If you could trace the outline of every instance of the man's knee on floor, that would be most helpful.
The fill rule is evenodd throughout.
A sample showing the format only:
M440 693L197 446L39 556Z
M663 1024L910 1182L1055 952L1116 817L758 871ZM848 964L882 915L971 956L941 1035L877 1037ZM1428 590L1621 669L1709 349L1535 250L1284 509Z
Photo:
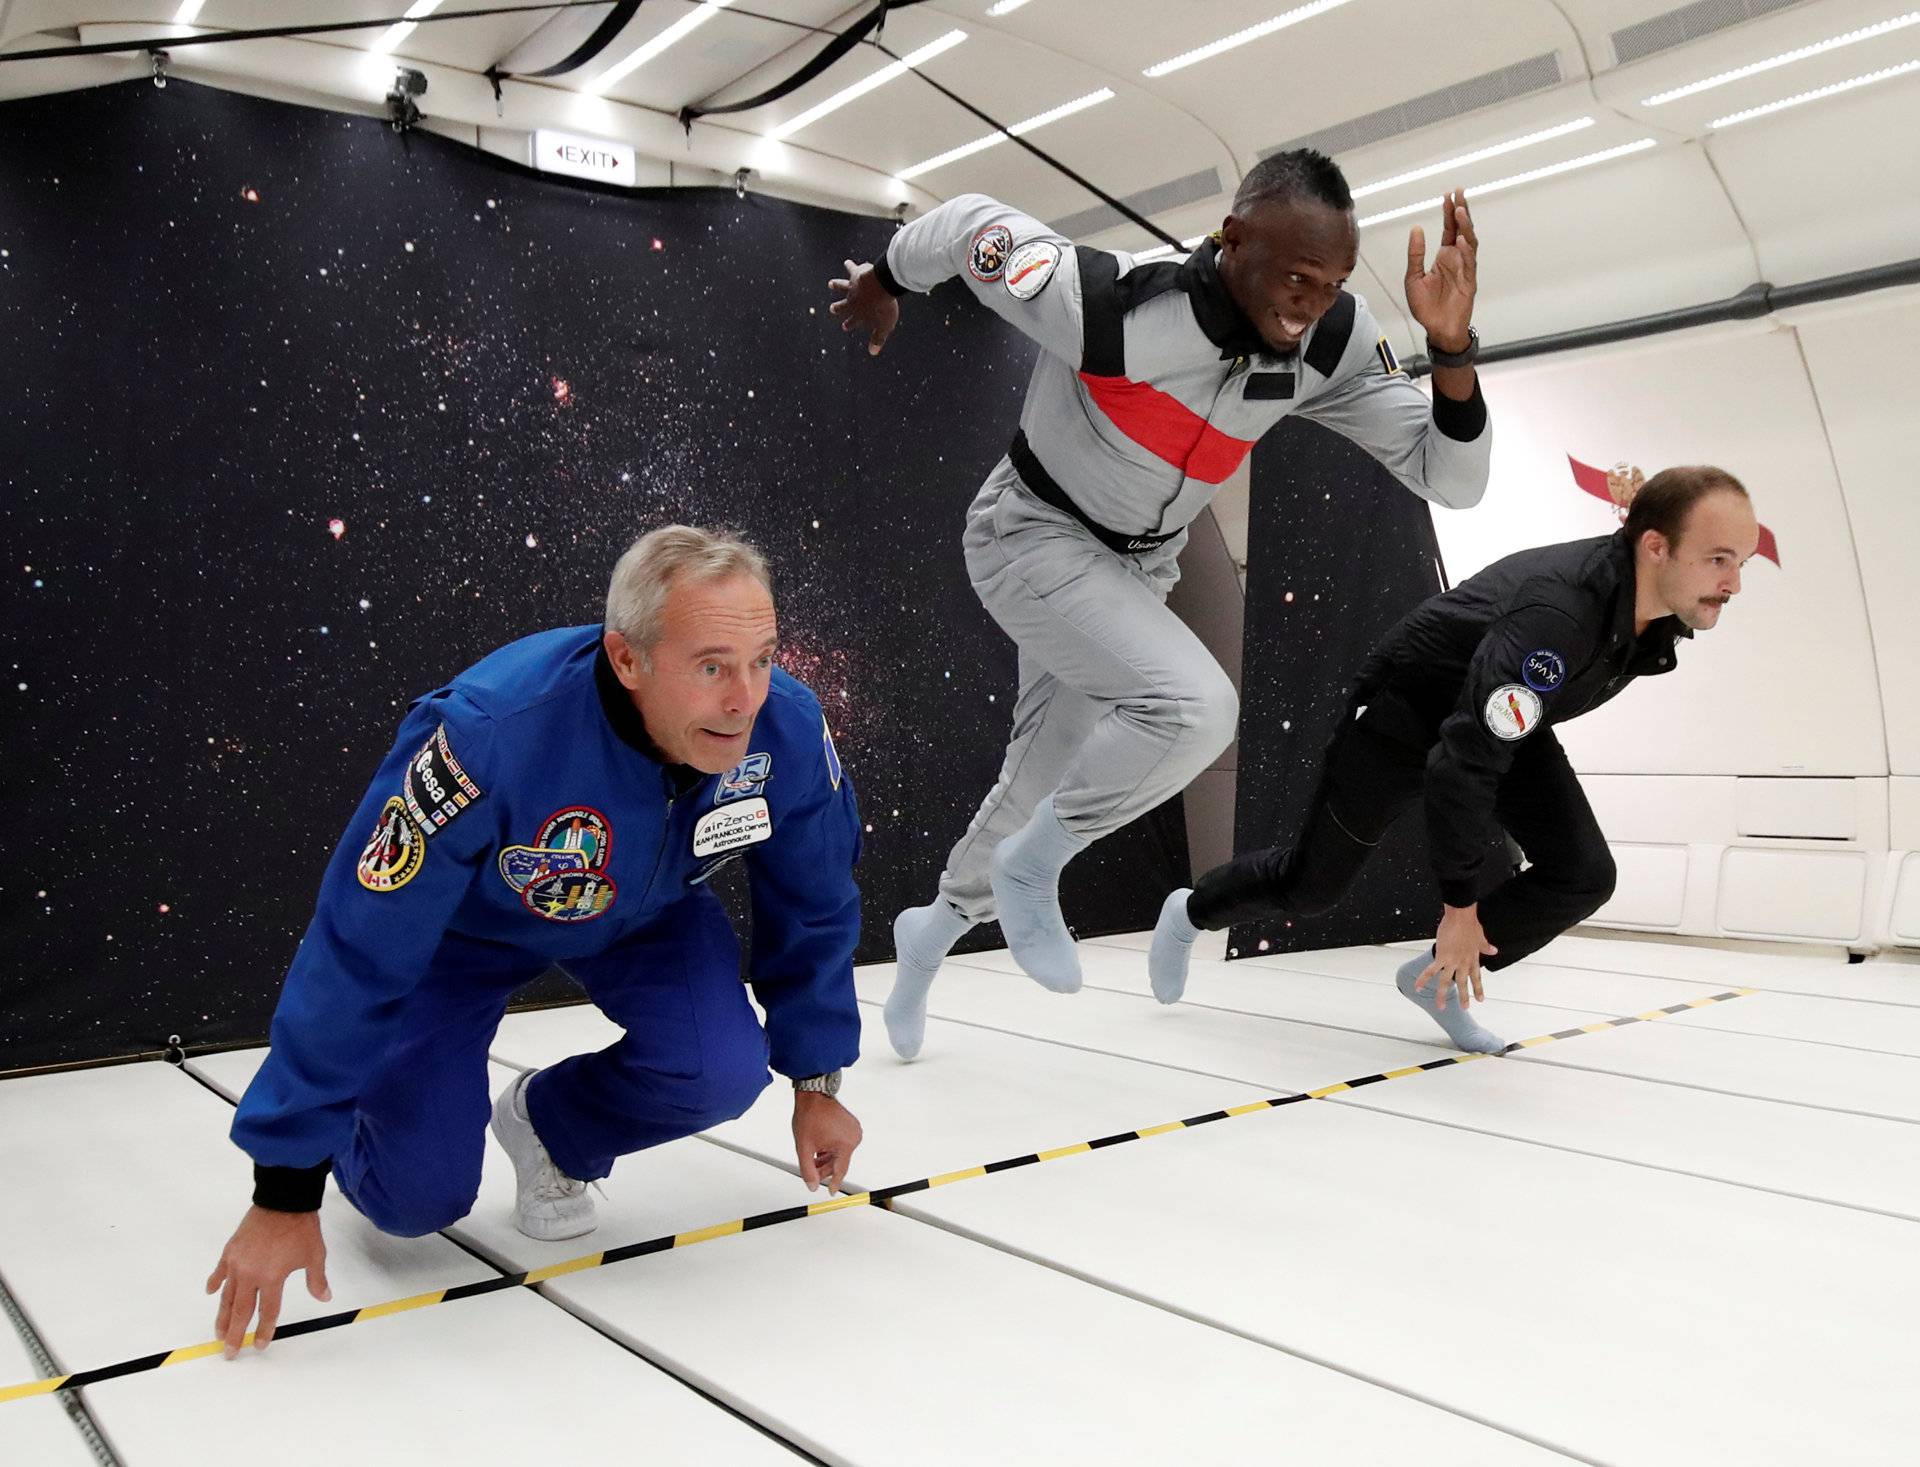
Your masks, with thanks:
M705 1125L716 1125L738 1117L750 1109L771 1081L763 1049L743 1047L709 1057L700 1078L691 1083L682 1103L700 1116Z
M477 1186L470 1189L445 1188L418 1192L398 1197L389 1197L378 1193L369 1197L356 1196L351 1199L358 1210L382 1233L401 1238L417 1238L440 1232L464 1219L471 1211L477 1199Z

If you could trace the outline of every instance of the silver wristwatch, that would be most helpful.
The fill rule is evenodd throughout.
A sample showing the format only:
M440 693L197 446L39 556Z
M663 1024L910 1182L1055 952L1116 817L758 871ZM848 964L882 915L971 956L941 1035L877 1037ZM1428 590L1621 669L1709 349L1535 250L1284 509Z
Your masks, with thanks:
M813 1076L794 1079L793 1085L796 1092L820 1093L830 1097L837 1096L842 1084L842 1071L837 1070Z

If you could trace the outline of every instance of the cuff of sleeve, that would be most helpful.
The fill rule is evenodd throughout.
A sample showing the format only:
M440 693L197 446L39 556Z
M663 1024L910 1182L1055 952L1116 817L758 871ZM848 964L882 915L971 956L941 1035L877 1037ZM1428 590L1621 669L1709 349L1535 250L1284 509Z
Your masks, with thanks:
M1475 905L1479 896L1478 887L1472 879L1459 879L1439 878L1438 883L1443 901L1447 906L1464 908Z
M1472 395L1464 401L1451 398L1436 389L1433 394L1433 420L1436 426L1445 436L1462 443L1476 440L1484 430L1488 420L1488 412L1477 376Z
M295 1213L317 1211L321 1206L331 1163L327 1161L308 1168L273 1166L256 1163L254 1167L255 1182L252 1200L254 1205L270 1210Z
M886 252L882 251L873 266L875 277L883 287L895 298L907 293L906 287L901 284L894 275L888 261Z

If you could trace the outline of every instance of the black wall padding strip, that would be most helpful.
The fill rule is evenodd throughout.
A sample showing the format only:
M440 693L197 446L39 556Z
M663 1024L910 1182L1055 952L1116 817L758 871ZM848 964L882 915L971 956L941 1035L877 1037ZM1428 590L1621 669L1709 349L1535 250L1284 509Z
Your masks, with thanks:
M785 97L820 75L849 52L877 28L889 9L896 8L900 0L881 0L873 9L835 37L796 72L764 91L753 96L728 104L694 103L682 109L678 118L684 127L705 116L732 114L753 109Z
M211 32L188 36L164 36L118 42L51 47L0 54L0 63L152 51L175 51L186 48L274 38L297 37L373 29L383 29L409 19L403 15L376 19ZM543 4L514 5L441 12L417 19L416 24L433 24L464 19L581 8L603 4L608 0L552 0Z
M1179 240L1127 205L1023 137L1013 135L1005 125L915 68L910 68L922 81L965 110L996 130L1008 136L1010 140L1091 193L1100 201L1178 252L1184 248ZM895 61L902 60L885 46L875 42L876 47Z
M539 78L555 76L577 69L603 52L639 10L642 0L617 0L610 13L584 42L570 54L553 65L538 71L500 74Z

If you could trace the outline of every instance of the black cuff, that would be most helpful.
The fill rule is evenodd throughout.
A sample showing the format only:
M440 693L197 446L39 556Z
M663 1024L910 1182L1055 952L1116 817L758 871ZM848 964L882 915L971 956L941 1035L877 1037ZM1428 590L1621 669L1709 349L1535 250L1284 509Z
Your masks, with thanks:
M254 1205L270 1210L293 1213L312 1212L320 1209L331 1164L330 1160L308 1168L263 1165L256 1162L254 1166L255 1185L252 1200Z
M886 252L882 251L873 264L874 275L878 281L892 296L897 297L907 293L907 289L898 282L889 265Z
M1450 879L1442 877L1436 879L1444 902L1447 906L1462 908L1475 906L1479 898L1479 886L1474 879Z
M1476 376L1472 395L1464 401L1452 398L1435 388L1433 395L1433 422L1445 436L1460 442L1475 441L1484 430L1488 419L1488 411Z

